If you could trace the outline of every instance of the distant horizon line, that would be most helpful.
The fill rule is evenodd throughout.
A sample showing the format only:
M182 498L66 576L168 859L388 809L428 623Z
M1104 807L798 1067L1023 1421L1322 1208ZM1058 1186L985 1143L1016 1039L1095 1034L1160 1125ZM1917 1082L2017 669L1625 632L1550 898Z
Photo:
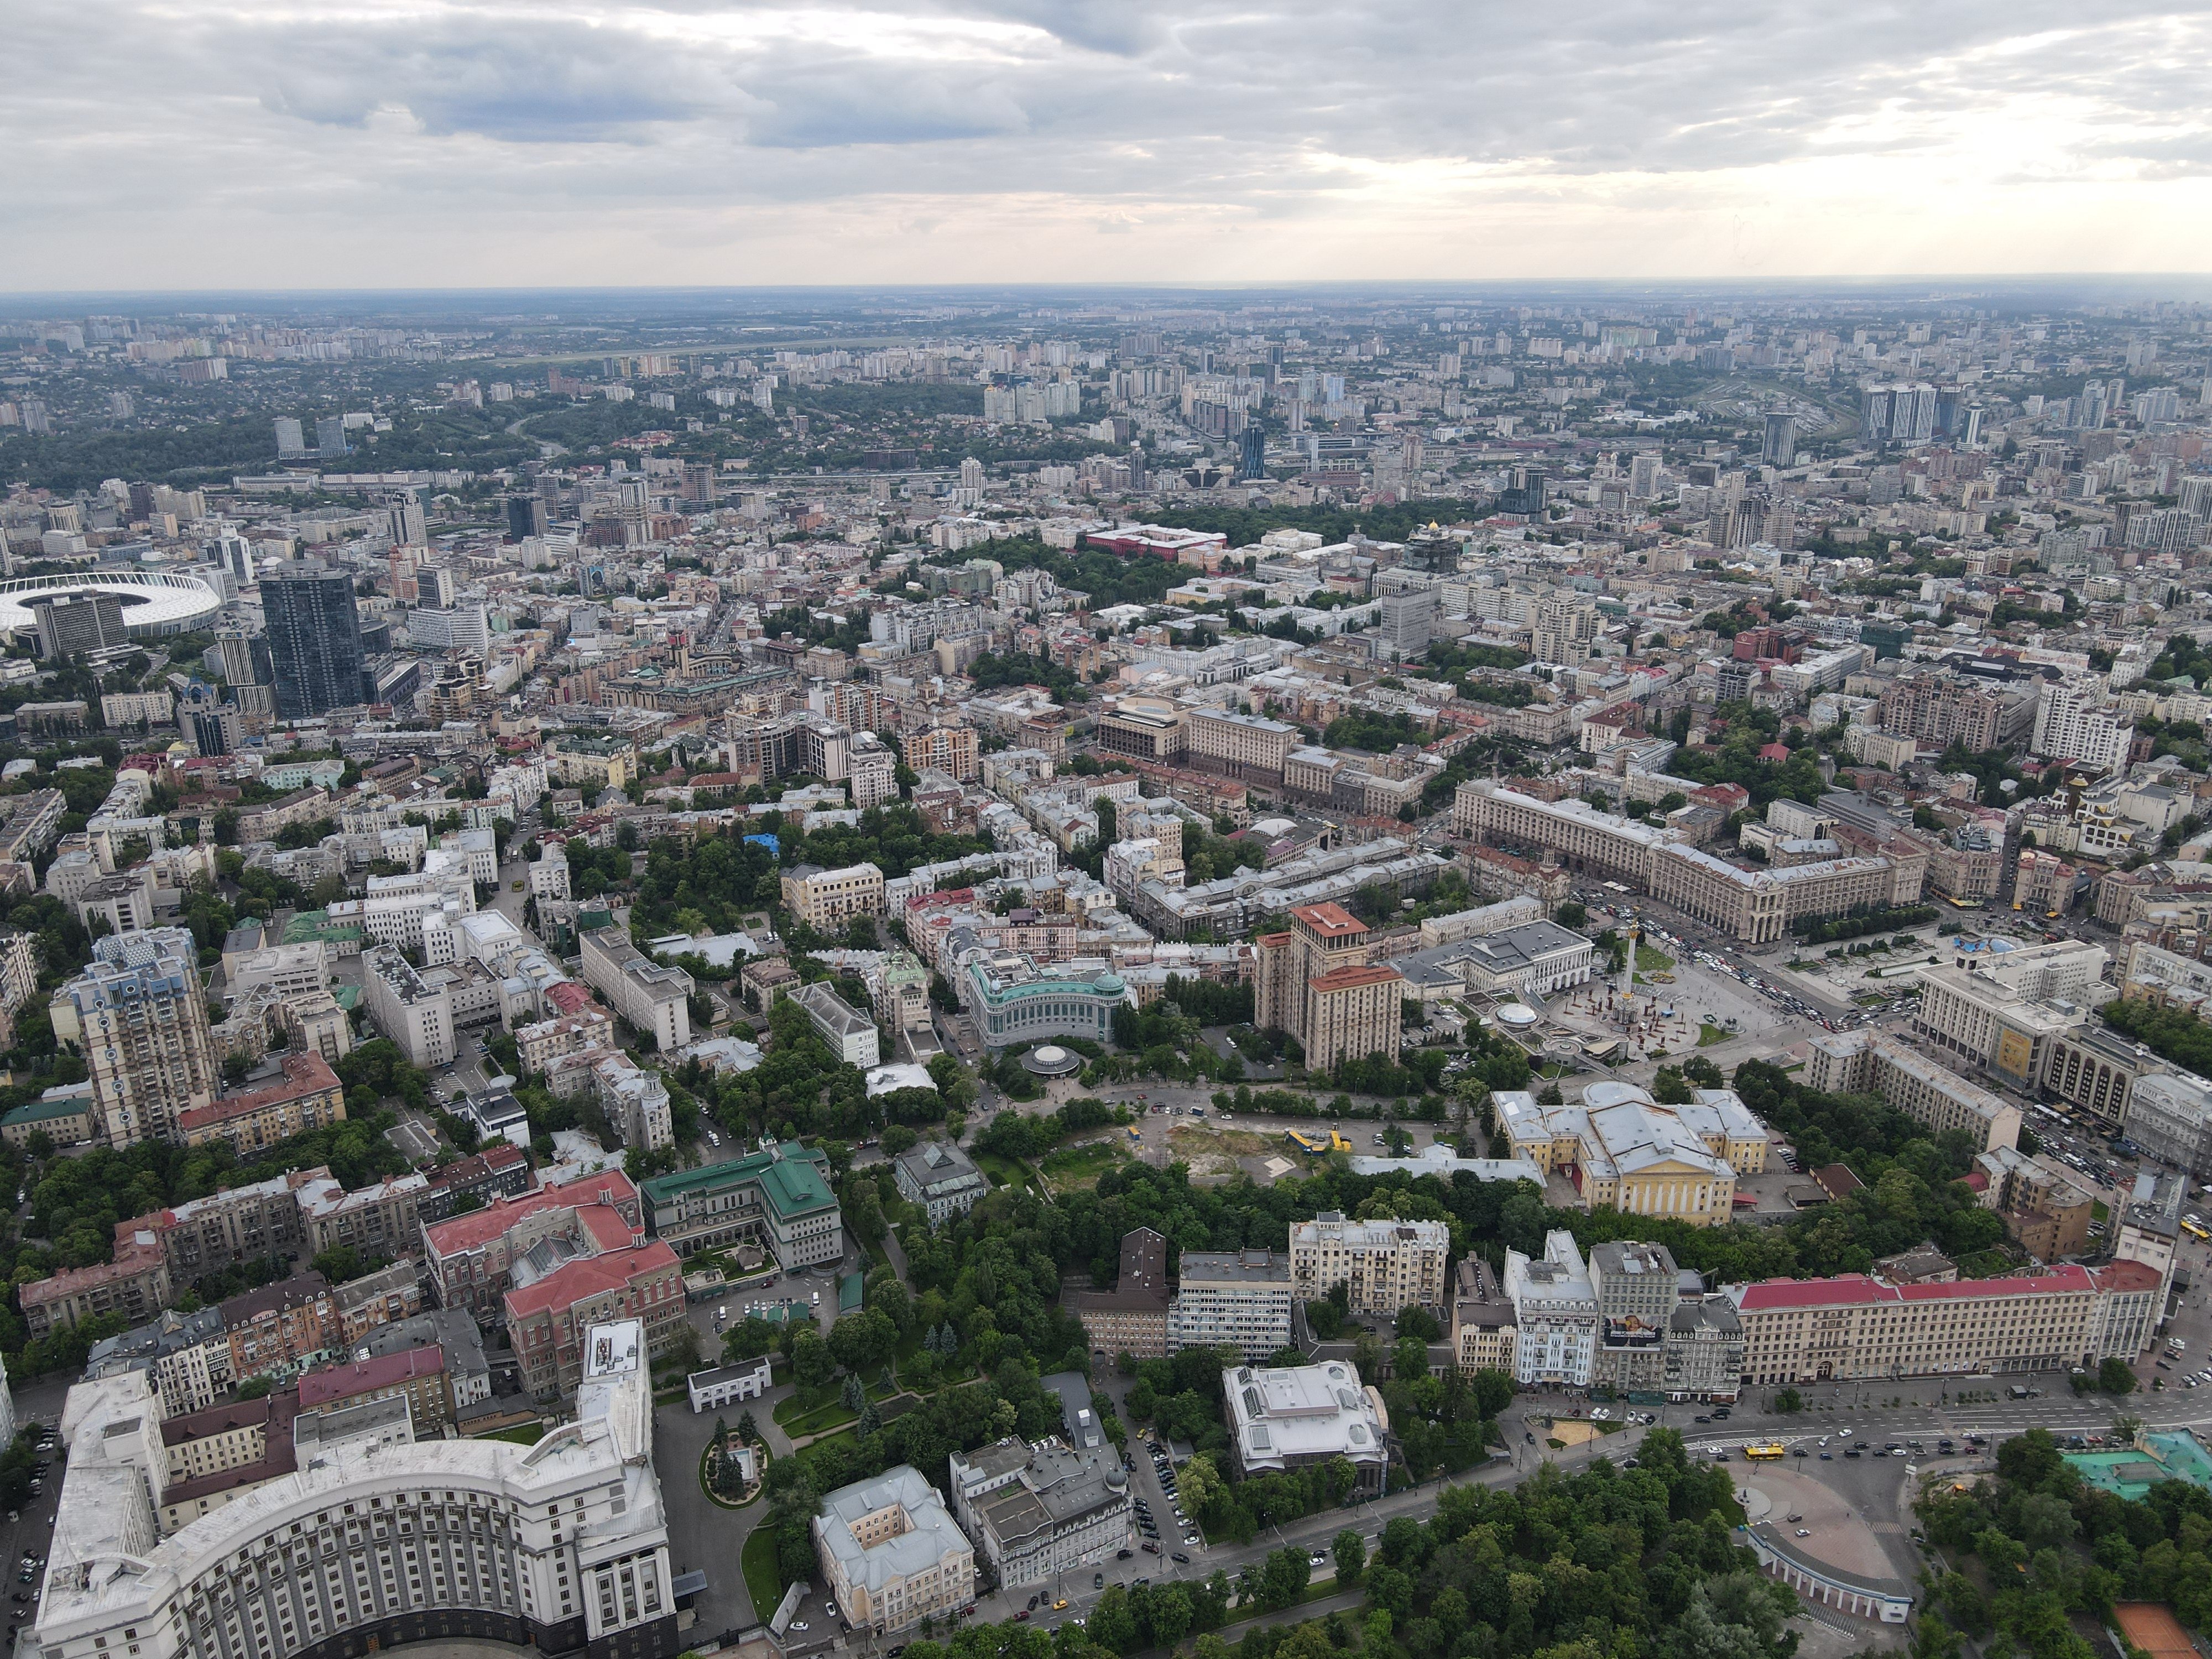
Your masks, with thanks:
M1896 273L1718 276L1571 276L1257 279L1198 278L1121 282L1046 279L980 282L815 283L793 281L722 284L602 283L450 286L399 283L351 287L273 286L0 288L0 306L95 300L161 301L410 298L505 296L634 297L652 296L1000 295L1024 294L1199 295L1597 289L1623 291L1907 290L2147 288L2166 284L2202 285L2212 299L2212 270L2120 273L2095 271Z

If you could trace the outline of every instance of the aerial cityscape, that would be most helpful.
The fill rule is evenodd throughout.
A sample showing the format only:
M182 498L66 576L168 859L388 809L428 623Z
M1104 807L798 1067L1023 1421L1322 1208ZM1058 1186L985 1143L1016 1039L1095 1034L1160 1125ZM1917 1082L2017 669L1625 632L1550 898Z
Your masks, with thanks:
M2125 3L2089 27L2036 6L1883 16L1612 9L1538 24L1282 5L1246 16L1067 7L182 9L32 4L12 24L0 293L0 1536L16 1659L2212 1659L2212 320L2196 17Z

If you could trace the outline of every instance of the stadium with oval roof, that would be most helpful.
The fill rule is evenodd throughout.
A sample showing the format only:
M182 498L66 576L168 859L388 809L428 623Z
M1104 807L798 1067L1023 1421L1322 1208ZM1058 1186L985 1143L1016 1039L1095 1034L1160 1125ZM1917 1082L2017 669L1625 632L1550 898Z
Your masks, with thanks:
M153 638L192 631L212 623L224 604L218 592L197 577L170 572L118 570L15 578L0 583L0 629L27 633L36 627L30 605L40 599L69 599L95 595L111 596L121 602L126 629L133 638Z

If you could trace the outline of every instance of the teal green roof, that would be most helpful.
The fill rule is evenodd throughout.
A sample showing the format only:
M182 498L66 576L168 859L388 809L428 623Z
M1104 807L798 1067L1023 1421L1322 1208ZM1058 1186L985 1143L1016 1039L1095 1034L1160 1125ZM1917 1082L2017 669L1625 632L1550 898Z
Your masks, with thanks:
M35 1102L18 1108L0 1118L0 1127L17 1127L55 1121L63 1117L82 1115L88 1111L91 1103L89 1093L53 1100Z
M787 1218L836 1206L836 1200L813 1164L787 1158L773 1164L761 1174L760 1182L764 1200L781 1216Z
M856 1272L842 1276L838 1284L837 1306L840 1316L858 1310L862 1307L864 1294L864 1281L861 1274Z
M328 940L360 939L363 934L358 923L333 924L325 910L297 912L286 924L283 943L295 944Z
M2142 1433L2136 1448L2108 1452L2069 1453L2064 1457L2087 1483L2129 1500L2142 1500L2155 1483L2169 1480L2182 1480L2203 1490L2212 1490L2212 1460L2203 1443L2187 1430Z
M750 1183L759 1185L765 1202L787 1219L836 1204L817 1164L821 1154L795 1142L783 1144L775 1152L759 1152L743 1158L648 1178L641 1189L648 1205L657 1209L694 1193Z

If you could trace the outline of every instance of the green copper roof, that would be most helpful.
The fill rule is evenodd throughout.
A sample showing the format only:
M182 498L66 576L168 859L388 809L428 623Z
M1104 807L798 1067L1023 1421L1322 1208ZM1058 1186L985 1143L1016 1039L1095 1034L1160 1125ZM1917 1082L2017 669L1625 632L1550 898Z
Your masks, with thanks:
M647 1203L655 1208L678 1201L690 1194L750 1183L759 1185L765 1202L786 1218L836 1205L817 1165L820 1153L793 1141L779 1147L780 1155L763 1151L741 1158L649 1178L641 1189Z

